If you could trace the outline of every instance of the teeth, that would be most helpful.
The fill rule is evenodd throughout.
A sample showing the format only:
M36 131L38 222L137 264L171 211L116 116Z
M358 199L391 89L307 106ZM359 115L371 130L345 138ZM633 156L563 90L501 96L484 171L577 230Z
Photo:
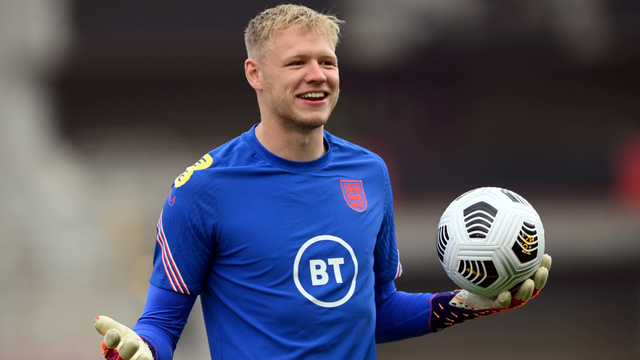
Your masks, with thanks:
M326 95L322 92L317 92L313 93L309 93L305 94L299 96L299 98L322 98Z

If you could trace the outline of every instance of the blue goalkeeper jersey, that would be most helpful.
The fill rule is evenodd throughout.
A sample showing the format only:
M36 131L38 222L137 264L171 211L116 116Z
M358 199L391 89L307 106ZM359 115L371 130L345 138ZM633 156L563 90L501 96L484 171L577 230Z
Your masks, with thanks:
M255 125L251 130L207 154L176 179L164 205L157 227L158 232L151 283L157 287L185 294L200 294L212 359L375 359L376 294L395 279L401 271L395 237L391 187L386 166L380 157L369 151L325 132L324 137L328 150L321 158L308 162L294 162L277 157L264 148L255 137Z

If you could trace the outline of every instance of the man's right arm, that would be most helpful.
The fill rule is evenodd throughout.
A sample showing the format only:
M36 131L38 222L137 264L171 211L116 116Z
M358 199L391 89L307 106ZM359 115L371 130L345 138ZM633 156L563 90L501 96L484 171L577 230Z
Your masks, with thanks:
M133 330L148 344L156 360L167 360L172 359L175 348L188 319L191 310L198 295L187 295L159 288L150 284L145 306L142 314Z
M119 354L126 353L125 359L148 359L152 356L157 360L170 360L196 298L206 280L214 255L214 244L217 214L217 202L215 197L214 172L208 170L216 161L211 155L207 154L177 178L165 202L157 226L156 246L154 253L154 266L150 280L150 285L144 310L136 326L130 329L107 317L98 317L94 323L97 330L104 335L103 353L107 359L118 359Z
M189 314L198 295L187 295L163 289L150 285L144 310L135 327L131 329L107 317L100 316L95 319L94 325L97 331L106 336L103 342L103 355L108 359L131 359L136 360L145 359L166 360L172 359L175 348L188 319Z

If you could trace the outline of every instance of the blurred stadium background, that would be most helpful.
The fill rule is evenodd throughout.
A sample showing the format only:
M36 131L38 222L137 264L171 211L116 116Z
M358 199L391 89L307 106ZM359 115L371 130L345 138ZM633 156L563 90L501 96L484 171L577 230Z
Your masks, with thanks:
M379 359L471 358L476 359L570 359L637 358L640 351L640 2L631 0L363 0L300 1L313 8L329 10L348 22L338 52L343 93L327 130L380 153L390 166L395 194L398 241L405 273L397 283L400 290L435 292L454 288L437 261L434 238L440 215L451 200L464 191L481 186L499 186L518 192L535 206L545 223L548 252L555 258L550 281L542 295L523 309L455 327L440 334L379 346ZM0 343L4 359L99 359L100 336L92 330L93 317L104 313L132 326L143 308L155 240L155 224L173 179L208 151L245 131L260 120L254 92L245 82L242 64L245 58L242 31L249 19L276 1L157 1L1 0L0 7L0 153L2 206L0 212ZM196 306L176 352L177 360L209 358L200 307Z

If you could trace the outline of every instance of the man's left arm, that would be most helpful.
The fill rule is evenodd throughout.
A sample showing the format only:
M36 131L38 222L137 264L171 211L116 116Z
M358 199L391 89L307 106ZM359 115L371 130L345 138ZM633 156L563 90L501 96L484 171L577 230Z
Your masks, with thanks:
M379 158L384 189L383 218L374 250L375 297L377 319L375 335L377 343L381 343L395 341L439 331L452 325L476 318L510 310L523 305L532 298L536 296L546 283L551 265L551 257L545 254L541 265L532 278L525 281L510 291L503 291L495 297L484 297L460 290L434 294L428 293L407 293L396 290L394 281L402 272L395 236L395 227L392 190L388 170L383 160Z
M424 293L408 293L397 291L393 282L376 289L376 342L381 343L395 341L440 331L450 326L480 317L487 316L514 309L525 304L539 293L546 283L551 265L551 257L545 253L542 263L531 279L527 279L517 287L509 291L504 291L494 297L485 297L473 294L465 290L458 290L436 294Z

